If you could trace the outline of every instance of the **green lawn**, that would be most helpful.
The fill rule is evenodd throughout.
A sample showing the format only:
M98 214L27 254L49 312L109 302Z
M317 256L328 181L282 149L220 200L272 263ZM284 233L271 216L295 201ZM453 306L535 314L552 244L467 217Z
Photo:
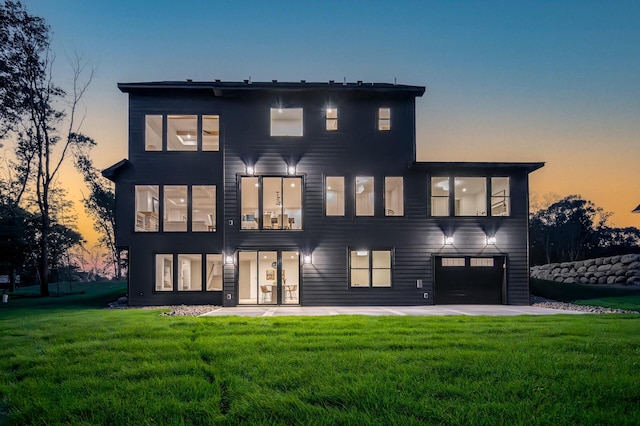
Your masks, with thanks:
M573 303L577 301L584 302L587 300L611 298L610 302L614 303L606 306L614 308L625 309L640 310L640 305L636 304L636 308L631 307L624 307L614 304L615 300L623 301L625 306L638 301L638 298L632 296L640 296L640 287L636 286L589 285L574 283L563 283L551 281L535 279L530 279L530 288L532 294L554 300Z
M577 300L572 302L580 305L595 306L600 306L621 309L629 310L640 311L640 295L633 296L613 297L595 298L597 299Z
M0 310L0 424L172 425L247 424L452 424L617 424L640 423L640 315L517 317L368 317L363 316L246 318L226 317L197 318L159 316L159 311L133 310L102 310L88 307L50 306L30 307L27 301L18 300Z

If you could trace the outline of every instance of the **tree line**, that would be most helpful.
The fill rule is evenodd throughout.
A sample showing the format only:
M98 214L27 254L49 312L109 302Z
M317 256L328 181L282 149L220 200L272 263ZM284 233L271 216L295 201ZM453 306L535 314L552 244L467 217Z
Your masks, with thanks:
M83 201L86 209L101 233L101 240L108 249L107 255L114 266L114 275L120 276L121 266L113 237L113 216L114 194L108 183L98 174L89 157L89 152L96 142L80 131L86 113L81 106L81 102L92 81L94 71L78 54L71 60L72 80L67 90L56 84L53 73L54 54L52 50L50 29L43 18L31 15L20 1L7 0L0 4L0 147L7 145L3 153L0 173L0 274L8 274L13 281L17 271L33 269L40 285L40 293L47 297L49 279L64 257L70 258L70 250L76 247L83 248L84 241L78 232L71 214L72 208L57 180L62 166L72 156L87 185L88 194Z

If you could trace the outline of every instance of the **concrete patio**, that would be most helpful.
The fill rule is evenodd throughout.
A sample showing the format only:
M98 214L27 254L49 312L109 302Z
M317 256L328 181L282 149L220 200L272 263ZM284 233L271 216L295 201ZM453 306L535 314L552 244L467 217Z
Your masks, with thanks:
M333 306L323 307L277 306L259 306L225 307L216 309L200 316L235 316L258 317L285 316L321 316L344 315L397 316L452 316L456 315L469 316L502 316L535 315L580 314L584 314L588 312L525 306L493 305L438 305L436 306L374 306L352 307L337 307Z

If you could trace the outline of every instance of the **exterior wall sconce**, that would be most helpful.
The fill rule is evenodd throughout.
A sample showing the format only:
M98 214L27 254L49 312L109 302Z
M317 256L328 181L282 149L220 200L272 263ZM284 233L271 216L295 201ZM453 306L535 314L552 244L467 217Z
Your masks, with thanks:
M453 245L454 241L454 240L453 236L445 236L444 239L444 244L447 245Z
M234 256L232 255L227 255L225 258L225 264L229 265L233 265L234 263Z
M288 174L291 175L295 175L296 171L296 167L292 165L288 166Z
M312 256L309 254L305 254L303 258L303 263L306 264L311 264L312 262Z
M253 166L247 166L246 169L246 173L249 175L254 175L254 173L255 171Z
M496 237L494 236L490 237L487 237L486 241L487 243L487 245L495 245L497 241Z

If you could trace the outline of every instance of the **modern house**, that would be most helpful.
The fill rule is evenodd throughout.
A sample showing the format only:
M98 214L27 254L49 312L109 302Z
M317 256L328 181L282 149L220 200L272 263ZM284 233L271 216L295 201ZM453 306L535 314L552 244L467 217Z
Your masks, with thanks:
M528 175L544 163L416 162L415 99L425 93L425 87L380 83L304 82L192 82L123 83L117 87L129 96L129 157L102 172L116 184L116 238L118 246L129 251L129 300L132 305L190 304L255 305L419 305L465 303L529 305L528 232Z

